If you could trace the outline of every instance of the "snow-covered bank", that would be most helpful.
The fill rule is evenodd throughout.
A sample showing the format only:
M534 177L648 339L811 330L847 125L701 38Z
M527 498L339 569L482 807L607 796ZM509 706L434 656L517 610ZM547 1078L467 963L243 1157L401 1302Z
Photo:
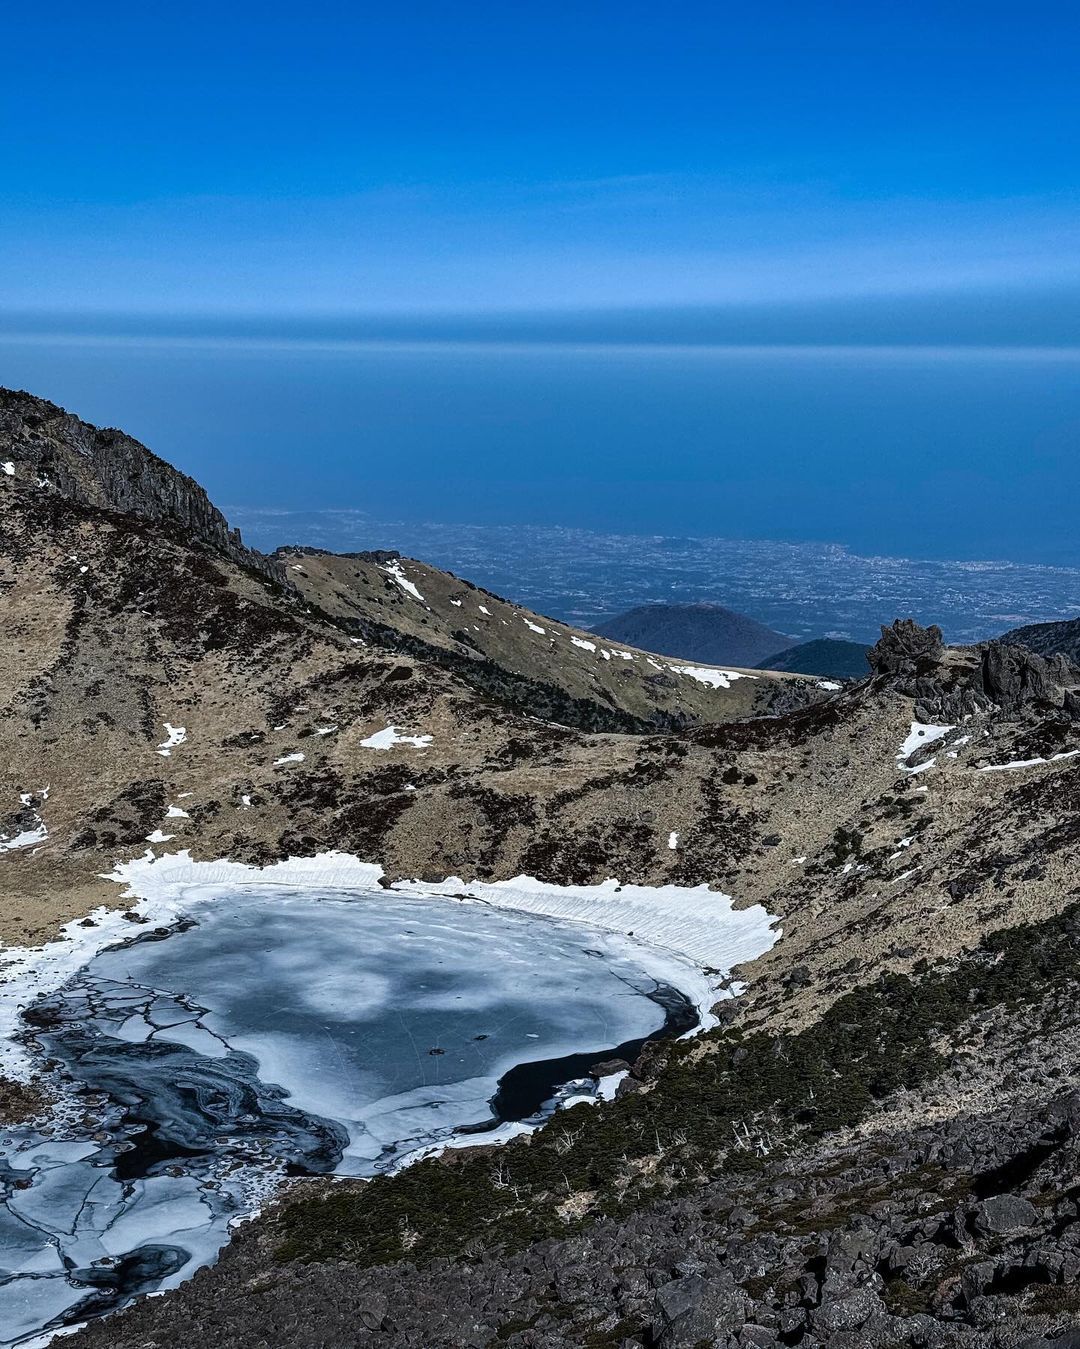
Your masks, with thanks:
M670 885L655 887L626 884L611 879L594 886L558 886L523 875L504 882L465 882L454 876L438 883L398 882L392 888L414 894L468 898L498 907L564 920L574 921L632 939L635 943L665 950L685 968L687 962L699 971L716 971L718 975L693 991L675 976L670 981L696 1000L702 1013L724 993L720 988L734 966L754 959L768 951L781 934L775 919L759 904L737 911L732 897L702 885L693 888ZM734 984L728 992L734 994L741 988Z

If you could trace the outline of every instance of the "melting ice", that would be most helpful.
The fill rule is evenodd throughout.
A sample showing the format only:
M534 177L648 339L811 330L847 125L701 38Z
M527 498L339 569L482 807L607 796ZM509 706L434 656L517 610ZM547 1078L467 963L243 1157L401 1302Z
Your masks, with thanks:
M174 1286L213 1258L227 1238L229 1222L256 1207L285 1174L372 1174L463 1129L535 1114L557 1084L581 1076L590 1061L625 1050L689 1013L663 979L671 961L652 964L648 949L571 924L468 904L383 894L319 897L278 892L231 893L170 930L155 930L99 954L57 994L42 998L28 1012L29 1037L56 1063L66 1088L66 1109L45 1127L0 1129L0 1343L10 1344L115 1307L139 1292Z

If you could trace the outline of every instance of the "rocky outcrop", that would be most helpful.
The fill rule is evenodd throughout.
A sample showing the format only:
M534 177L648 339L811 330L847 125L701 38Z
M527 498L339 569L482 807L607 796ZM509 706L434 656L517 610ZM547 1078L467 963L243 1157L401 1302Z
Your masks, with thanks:
M948 721L955 724L967 716L995 709L1009 719L1021 719L1030 714L1064 713L1068 718L1080 718L1080 669L1059 653L1045 657L1023 647L995 639L969 648L947 648L940 628L935 625L925 628L910 619L902 619L882 629L882 637L867 657L878 683L887 685L916 700L918 714L926 721Z
M178 527L186 536L284 584L285 568L244 545L239 530L233 529L197 482L165 462L136 440L118 430L97 428L47 401L19 391L0 389L0 461L8 465L4 475L18 484L56 492L83 505L99 507Z
M389 1266L357 1273L344 1264L270 1265L265 1235L243 1229L216 1269L203 1271L180 1290L81 1331L71 1342L86 1349L183 1349L194 1340L208 1349L287 1344L293 1349L341 1345L356 1349L498 1349L705 1349L774 1349L797 1343L805 1349L962 1349L1066 1346L1079 1318L1080 1226L1074 1192L1080 1097L1067 1093L1044 1106L928 1125L910 1135L876 1139L802 1165L766 1164L756 1181L716 1181L621 1220L602 1220L583 1233L541 1243L511 1258L485 1250L468 1262Z
M924 628L912 619L898 619L890 626L882 625L880 641L867 653L867 660L874 674L912 678L936 670L940 665L946 648L941 628L934 624Z

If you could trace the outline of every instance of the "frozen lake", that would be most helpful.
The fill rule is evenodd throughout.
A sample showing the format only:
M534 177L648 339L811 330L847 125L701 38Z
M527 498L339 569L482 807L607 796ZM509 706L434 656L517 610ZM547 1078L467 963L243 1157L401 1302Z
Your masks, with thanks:
M0 1343L15 1344L116 1306L137 1292L172 1286L212 1259L227 1239L229 1222L257 1208L286 1174L374 1174L433 1144L540 1117L561 1094L596 1094L595 1083L581 1081L592 1063L616 1054L634 1056L646 1037L693 1026L697 1013L670 985L671 959L619 937L567 923L466 903L379 893L324 896L276 891L240 891L198 906L173 929L153 929L98 954L58 992L38 1000L27 1015L31 1042L58 1064L66 1099L57 1121L44 1129L0 1129Z

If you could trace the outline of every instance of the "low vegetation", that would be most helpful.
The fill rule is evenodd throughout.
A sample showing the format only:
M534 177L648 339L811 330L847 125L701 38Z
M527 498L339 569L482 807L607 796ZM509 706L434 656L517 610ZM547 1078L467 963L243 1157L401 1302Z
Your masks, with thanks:
M952 965L920 966L912 976L888 975L839 999L817 1023L793 1035L723 1029L663 1047L651 1087L610 1104L567 1111L531 1138L497 1150L486 1149L425 1161L399 1174L289 1203L282 1212L280 1260L350 1260L362 1266L439 1257L465 1258L496 1246L515 1250L545 1236L564 1235L593 1215L622 1213L718 1174L759 1170L770 1155L859 1122L880 1102L902 1088L915 1088L940 1072L947 1063L937 1045L975 1015L991 1008L1027 1006L1080 978L1080 904L1050 920L993 933L970 957Z

